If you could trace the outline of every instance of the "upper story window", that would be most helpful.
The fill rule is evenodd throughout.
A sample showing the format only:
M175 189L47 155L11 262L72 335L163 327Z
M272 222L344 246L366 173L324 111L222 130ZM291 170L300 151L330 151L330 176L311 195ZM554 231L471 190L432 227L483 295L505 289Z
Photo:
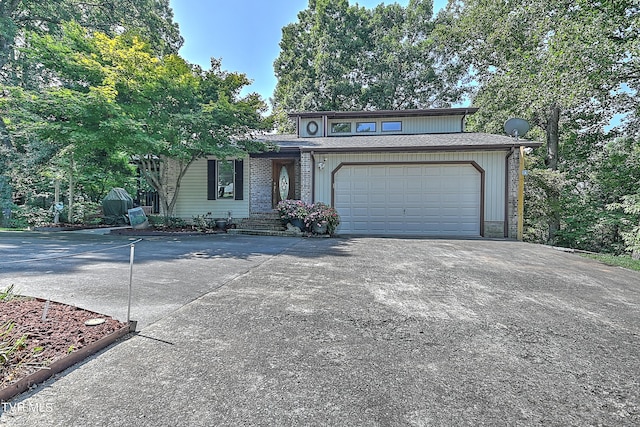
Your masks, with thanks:
M384 122L383 120L382 125L382 131L385 132L397 132L402 131L402 122L400 121L388 121Z
M370 132L376 132L376 122L360 122L356 124L356 132L363 132L361 133Z
M332 123L331 128L331 132L334 133L351 133L351 123L349 122L341 122L337 123Z

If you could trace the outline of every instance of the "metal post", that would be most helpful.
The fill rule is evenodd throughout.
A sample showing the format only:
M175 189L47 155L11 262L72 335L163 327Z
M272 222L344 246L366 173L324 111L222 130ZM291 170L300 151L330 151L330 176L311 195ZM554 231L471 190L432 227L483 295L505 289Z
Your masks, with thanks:
M130 315L132 295L132 287L133 269L134 257L135 247L135 243L130 244L130 277L129 284L128 301L127 320L127 324L131 323L130 322Z

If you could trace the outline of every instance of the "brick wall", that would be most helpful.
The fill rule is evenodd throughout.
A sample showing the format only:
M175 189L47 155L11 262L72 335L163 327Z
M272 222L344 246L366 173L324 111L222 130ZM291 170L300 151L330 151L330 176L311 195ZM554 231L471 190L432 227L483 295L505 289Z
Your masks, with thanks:
M507 158L508 164L507 171L508 175L507 184L507 210L508 232L508 238L517 238L518 216L518 195L519 173L519 163L520 155L519 150L515 150L511 156Z
M300 176L300 199L308 203L313 203L312 196L313 196L312 189L312 162L310 153L302 153L300 161L300 172L298 176Z
M249 188L250 198L250 213L269 212L272 210L272 160L265 158L250 158L250 184Z
M255 213L270 212L272 211L273 159L267 158L250 158L250 212ZM294 193L296 199L300 199L302 186L305 185L300 178L301 176L301 162L297 158L294 165L295 183Z

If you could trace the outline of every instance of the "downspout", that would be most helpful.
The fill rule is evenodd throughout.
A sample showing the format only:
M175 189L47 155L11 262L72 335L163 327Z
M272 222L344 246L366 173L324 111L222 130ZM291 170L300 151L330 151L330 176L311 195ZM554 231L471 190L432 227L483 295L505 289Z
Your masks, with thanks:
M316 163L315 158L315 154L312 150L310 153L311 161L311 203L315 203L315 189L316 173L315 169Z
M464 133L465 123L466 116L468 115L468 110L465 110L465 112L462 117L461 120L461 133Z

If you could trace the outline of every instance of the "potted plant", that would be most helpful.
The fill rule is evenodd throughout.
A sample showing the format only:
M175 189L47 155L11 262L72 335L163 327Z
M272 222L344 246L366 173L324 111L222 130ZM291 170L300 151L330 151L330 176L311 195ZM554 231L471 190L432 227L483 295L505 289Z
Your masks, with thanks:
M309 208L309 212L305 219L305 223L307 227L317 234L333 234L340 222L339 215L335 209L322 202L313 203Z
M305 219L309 213L309 205L300 200L294 200L289 199L278 202L277 209L281 218L286 221L297 227L301 230L305 230Z

